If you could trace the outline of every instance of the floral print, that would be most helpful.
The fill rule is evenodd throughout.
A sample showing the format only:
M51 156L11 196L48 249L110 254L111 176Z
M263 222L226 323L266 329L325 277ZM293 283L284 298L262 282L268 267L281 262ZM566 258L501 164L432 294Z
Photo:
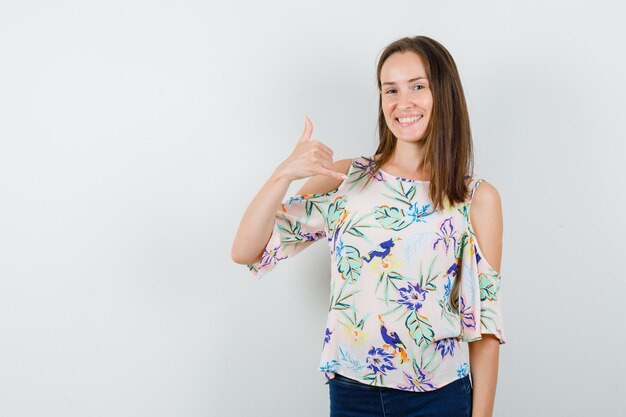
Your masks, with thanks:
M410 310L418 311L422 307L422 303L425 299L427 291L420 288L419 284L414 285L409 282L407 288L399 288L400 297L403 299L396 301L405 306Z
M373 347L369 350L368 355L369 355L366 360L367 366L375 373L385 374L385 370L391 370L396 369L392 362L394 355L390 354L381 348Z
M319 369L328 380L338 373L366 384L417 392L432 391L470 373L468 359L457 343L478 341L482 334L494 334L501 344L505 343L501 308L502 298L499 273L488 264L479 248L469 216L469 209L474 192L482 180L467 176L470 193L464 202L435 211L428 194L429 182L396 177L373 168L373 158L360 156L352 160L347 179L336 189L327 193L296 195L285 199L275 214L275 225L260 261L247 267L256 278L261 278L284 260L296 255L318 240L326 240L331 257L331 276L327 324L324 332ZM457 309L452 307L452 294L456 294ZM457 279L459 291L452 291Z

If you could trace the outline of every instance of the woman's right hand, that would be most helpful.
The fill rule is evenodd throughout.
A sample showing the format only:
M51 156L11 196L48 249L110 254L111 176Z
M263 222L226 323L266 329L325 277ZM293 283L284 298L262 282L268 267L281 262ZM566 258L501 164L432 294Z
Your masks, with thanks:
M256 195L244 213L231 250L231 256L234 262L242 264L251 264L260 260L264 250L271 236L275 221L276 214L292 181L318 174L329 176L343 180L348 177L343 173L334 171L334 163L332 157L333 151L319 141L311 140L312 126L311 121L305 117L305 129L291 155L277 167L273 174Z
M343 180L347 178L344 173L332 170L334 166L333 157L333 152L329 147L317 140L312 140L311 136L313 128L311 121L305 115L305 129L298 141L296 146L290 156L277 167L275 174L288 179L292 181L305 178L313 175L320 174Z

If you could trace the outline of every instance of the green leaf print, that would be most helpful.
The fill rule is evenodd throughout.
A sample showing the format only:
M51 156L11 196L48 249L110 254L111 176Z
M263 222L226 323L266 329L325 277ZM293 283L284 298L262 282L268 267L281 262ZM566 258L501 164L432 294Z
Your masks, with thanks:
M497 329L496 318L497 315L491 308L483 306L481 309L481 324L482 328L487 329Z
M319 209L314 201L308 200L305 203L305 211L307 215L307 217L311 215L313 208L315 207ZM321 210L320 211L321 213Z
M340 220L345 213L345 208L347 201L347 196L340 196L329 206L328 211L327 222L328 230L334 231L338 221Z
M437 289L436 285L432 282L442 273L440 272L433 273L432 269L435 262L437 258L437 255L435 255L432 260L430 264L426 276L422 272L422 262L420 262L420 266L419 268L420 272L419 281L420 287L421 287L429 291L433 291Z
M383 206L379 206L374 209L375 216L376 214L376 219L385 229L389 229L397 231L402 230L412 224L412 219L406 216L403 210L395 207Z
M375 213L369 213L355 220L354 216L351 216L344 230L344 232L360 238L364 238L367 242L371 243L371 242L360 229L363 228L367 228L378 227L374 224L371 225L367 224L362 224L365 220Z
M383 271L380 275L378 281L376 285L375 292L377 295L381 282L384 286L383 298L381 299L385 301L386 306L389 306L389 286L390 284L394 287L397 292L398 288L394 282L394 280L403 280L406 278L394 271L387 272Z
M360 231L357 227L351 227L351 228L346 230L345 232L348 234L361 238L364 238L364 233Z
M297 243L303 241L305 238L300 234L301 228L301 224L299 221L295 221L293 224L287 217L283 215L283 220L284 224L279 224L278 227L283 233L281 240L284 243Z
M396 187L389 182L385 182L385 186L392 191L393 195L384 195L386 196L395 199L395 200L408 205L411 205L414 197L416 193L416 188L414 184L408 185L405 181L397 180ZM405 189L406 186L409 189Z
M441 312L440 318L445 318L451 325L456 325L461 322L459 317L452 309L449 302L445 302L444 300L437 301L440 308Z
M343 310L351 308L351 304L347 302L349 298L361 291L359 290L349 292L345 294L343 292L348 282L349 281L344 281L339 291L335 296L334 291L334 284L331 284L331 297L329 311L334 310Z
M342 312L343 316L348 320L348 323L362 330L364 329L364 326L369 314L366 315L359 320L356 314L356 310L352 308L352 316L348 315L345 310L343 311ZM342 323L339 319L339 322L345 326L348 326L348 324L343 322Z
M428 350L422 351L420 355L420 359L421 363L419 364L421 369L426 370L430 372L434 372L440 366L442 362L437 360L440 358L437 355L438 351L433 348L429 355ZM414 361L415 365L417 361ZM416 374L419 375L419 373Z
M470 221L469 220L469 205L466 203L461 203L457 210L460 212L466 222Z
M352 246L346 245L343 250L338 262L338 270L344 279L350 282L357 282L360 275L363 263L358 249Z
M339 346L339 356L340 360L347 369L351 369L357 371L367 367L367 364L359 361L351 356L347 350Z
M495 280L498 277L491 277L484 273L479 274L480 292L480 297L481 301L490 300L497 300L498 284Z
M342 311L340 310L345 310L351 307L351 305L343 302L341 300L348 298L354 294L355 293L350 293L344 296L344 297L333 304L329 310L337 310Z
M310 194L305 202L305 210L307 217L307 221L310 216L314 208L317 209L320 214L324 217L326 216L324 206L329 204L328 198L328 194Z
M300 235L302 229L301 228L301 223L300 221L296 221L296 223L293 229L293 234L298 235Z
M463 251L468 243L468 239L469 237L467 233L463 233L460 237L457 244L455 248L455 258L457 259L461 259Z
M362 376L362 378L370 382L369 386L370 385L376 386L378 384L376 383L378 378L376 373L371 372L366 374Z
M420 348L422 345L427 346L433 342L434 332L428 318L419 314L415 310L408 315L405 324L408 329L409 329L409 333L415 341Z

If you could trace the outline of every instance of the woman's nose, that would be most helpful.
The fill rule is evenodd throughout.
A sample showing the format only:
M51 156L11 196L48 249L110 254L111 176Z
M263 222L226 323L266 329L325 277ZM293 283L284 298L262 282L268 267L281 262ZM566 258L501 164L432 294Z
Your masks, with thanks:
M401 92L399 95L398 100L398 106L404 108L408 108L413 106L412 98L410 94L405 92Z

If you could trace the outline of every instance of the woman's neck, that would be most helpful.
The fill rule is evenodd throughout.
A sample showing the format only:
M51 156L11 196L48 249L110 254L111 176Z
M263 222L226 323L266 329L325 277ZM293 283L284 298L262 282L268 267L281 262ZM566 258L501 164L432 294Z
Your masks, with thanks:
M384 171L396 176L411 179L429 181L431 178L431 173L429 167L424 166L425 153L423 147L416 144L406 144L398 141L394 150L389 160L384 163L380 168ZM380 156L376 154L376 160Z

